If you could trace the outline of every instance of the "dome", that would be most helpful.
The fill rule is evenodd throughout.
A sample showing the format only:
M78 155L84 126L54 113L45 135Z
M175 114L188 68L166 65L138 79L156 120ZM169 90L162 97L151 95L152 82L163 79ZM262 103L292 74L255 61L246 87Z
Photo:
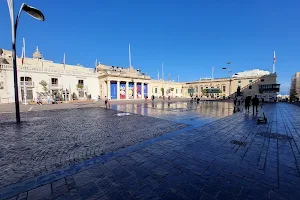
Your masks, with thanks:
M43 57L43 55L39 52L38 47L37 45L36 50L33 54L33 58L40 59L44 58Z

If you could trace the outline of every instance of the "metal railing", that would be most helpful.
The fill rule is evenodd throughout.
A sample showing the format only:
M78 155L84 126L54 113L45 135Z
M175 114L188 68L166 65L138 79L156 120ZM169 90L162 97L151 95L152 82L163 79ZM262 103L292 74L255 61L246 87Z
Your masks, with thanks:
M20 81L20 86L23 87L24 87L25 84L26 86L27 87L34 87L34 82L30 81L27 81L23 82L25 81Z

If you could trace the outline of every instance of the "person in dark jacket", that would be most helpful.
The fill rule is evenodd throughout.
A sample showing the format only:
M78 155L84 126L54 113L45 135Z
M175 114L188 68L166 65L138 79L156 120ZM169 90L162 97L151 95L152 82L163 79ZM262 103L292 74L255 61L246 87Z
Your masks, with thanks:
M251 97L247 96L245 100L245 108L246 112L249 112L250 105L251 101Z
M255 96L252 100L253 112L253 116L254 114L254 108L257 108L255 110L257 115L258 111L259 99L258 99L256 94Z

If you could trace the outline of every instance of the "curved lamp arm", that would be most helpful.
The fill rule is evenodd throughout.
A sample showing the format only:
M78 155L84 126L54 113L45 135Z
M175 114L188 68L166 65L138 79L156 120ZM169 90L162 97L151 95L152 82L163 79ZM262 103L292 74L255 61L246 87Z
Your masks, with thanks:
M20 8L20 9L16 18L15 25L15 33L17 30L17 28L20 16L21 16L22 11L24 11L29 15L34 18L38 20L44 21L45 19L45 18L42 12L36 8L35 8L24 3L23 3Z

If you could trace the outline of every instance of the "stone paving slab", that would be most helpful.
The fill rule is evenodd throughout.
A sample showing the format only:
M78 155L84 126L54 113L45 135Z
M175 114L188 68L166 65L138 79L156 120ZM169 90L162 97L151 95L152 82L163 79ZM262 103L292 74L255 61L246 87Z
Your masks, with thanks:
M72 164L81 162L87 159L120 149L139 142L185 127L186 125L165 120L143 116L139 116L134 114L120 117L115 115L120 112L101 108L85 108L83 109L74 109L54 111L32 112L22 113L22 118L25 120L19 127L13 123L13 114L0 114L0 123L1 131L0 138L0 188L33 177L48 173Z
M299 199L300 193L299 159L300 155L299 149L300 139L300 108L294 105L281 103L283 104L267 104L263 107L268 119L268 124L256 124L256 117L251 114L238 113L213 122L202 127L188 129L179 134L148 144L125 154L117 154L87 169L28 191L12 198L14 199L23 198L28 200L37 198L33 196L28 196L38 193L40 198L55 199L203 199ZM49 188L51 188L51 193L49 196Z

